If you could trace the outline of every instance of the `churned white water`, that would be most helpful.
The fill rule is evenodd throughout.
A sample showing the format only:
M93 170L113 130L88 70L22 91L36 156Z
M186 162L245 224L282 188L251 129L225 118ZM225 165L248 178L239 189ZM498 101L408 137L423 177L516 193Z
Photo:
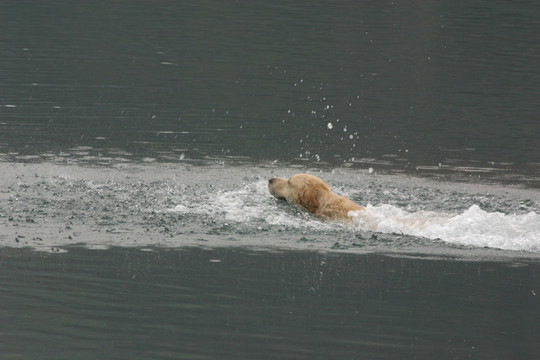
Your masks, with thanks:
M437 240L441 240L449 243L479 247L490 247L511 250L540 251L540 216L534 212L523 214L506 214L499 212L488 212L482 209L477 205L473 205L463 212L458 214L450 214L428 211L408 212L394 206L385 204L376 206L368 205L365 211L358 212L351 214L354 218L354 224L361 229L384 233L397 233Z
M536 252L540 251L540 215L533 210L521 214L511 213L506 214L499 211L489 212L474 204L462 211L454 212L420 210L416 211L408 211L391 204L365 205L365 211L351 212L353 219L351 225L334 224L321 221L283 202L269 198L265 180L259 180L236 190L218 192L213 196L206 198L206 202L194 204L191 208L182 203L167 211L217 216L233 223L244 224L248 222L267 225L286 226L302 230L311 228L315 230L332 229L343 232L359 230L377 233L406 235L447 242L452 244Z
M540 254L540 203L538 190L490 184L438 182L404 175L380 175L368 170L311 171L329 183L332 189L365 207L364 211L352 213L353 221L347 224L324 222L270 195L267 188L267 179L276 176L284 177L301 171L292 168L204 166L149 164L127 165L117 168L62 166L46 164L9 164L0 176L0 229L0 246L27 247L43 250L61 251L74 245L95 248L106 248L112 246L146 247L221 246L241 246L320 250L365 251L443 252L447 249L489 248Z

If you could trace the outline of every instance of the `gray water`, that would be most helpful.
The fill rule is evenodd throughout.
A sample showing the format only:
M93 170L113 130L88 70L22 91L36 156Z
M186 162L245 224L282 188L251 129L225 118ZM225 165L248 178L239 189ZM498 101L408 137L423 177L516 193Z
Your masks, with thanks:
M438 261L388 257L374 254L365 256L303 252L256 252L232 248L209 250L196 249L145 251L122 248L100 251L75 248L64 254L49 255L3 248L0 278L3 294L0 299L2 323L0 350L4 358L47 359L212 359L216 358L295 359L363 358L370 359L409 358L534 359L539 351L537 319L540 315L537 296L532 293L538 291L538 263L510 263Z
M264 160L327 162L335 165L376 162L403 169L419 166L501 168L537 173L540 161L538 107L540 74L537 35L540 29L537 19L540 8L536 3L492 2L477 1L465 4L450 2L392 3L256 2L185 4L94 2L90 4L51 1L46 4L30 2L3 2L0 9L2 24L1 143L2 157L7 160L30 156L77 157L80 146L93 155L134 158L152 157L176 162L182 153L187 159L226 155L247 157L255 161Z
M539 6L535 3L502 1L446 2L138 2L2 1L0 9L0 358L46 359L287 358L417 358L531 359L540 357L538 278L540 246L540 97ZM324 223L271 197L266 188L268 177L284 177L305 171L323 178L337 192L366 207L364 215L350 224Z

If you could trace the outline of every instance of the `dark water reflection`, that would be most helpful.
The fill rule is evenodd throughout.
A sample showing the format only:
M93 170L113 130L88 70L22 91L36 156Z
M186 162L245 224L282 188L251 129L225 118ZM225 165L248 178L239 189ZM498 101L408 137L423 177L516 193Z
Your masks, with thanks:
M270 253L234 249L204 250L198 249L141 251L136 249L114 249L103 251L71 249L69 253L52 255L4 248L0 252L2 290L0 319L3 340L0 347L4 358L94 359L99 358L131 359L138 358L409 358L451 358L532 359L539 355L536 320L540 314L535 275L539 266L534 263L459 262L448 260L394 258L380 255L345 255L304 252Z
M79 2L52 1L46 2L5 2L0 7L2 42L0 98L0 151L8 161L30 155L72 153L71 149L83 146L98 154L159 158L176 162L182 153L187 158L228 155L249 157L254 160L302 160L340 164L353 159L365 163L370 159L402 168L419 165L451 167L463 163L483 167L510 163L537 171L540 155L538 148L540 81L540 56L534 34L539 32L540 7L534 4L478 1L466 4L446 2L397 3L345 2L236 2L173 3Z
M491 1L453 2L328 2L324 1L266 2L174 2L66 1L0 1L0 171L10 182L3 196L25 211L17 212L24 235L7 214L0 214L15 236L0 233L3 244L22 245L21 239L41 241L45 234L54 239L59 223L65 228L70 216L85 224L85 211L71 215L65 201L78 205L81 196L63 198L47 191L49 184L38 171L23 170L26 178L8 175L6 162L61 162L113 163L159 161L187 163L237 161L273 166L276 172L300 163L310 167L381 167L432 172L446 180L453 180L457 172L490 174L507 182L538 186L540 117L540 54L538 44L540 5L532 2ZM117 248L100 251L73 248L63 255L0 247L0 353L2 358L90 359L243 358L450 358L531 359L540 357L538 338L538 264L532 260L520 262L518 253L502 262L394 258L380 255L328 254L309 252L253 252L243 249L146 251ZM34 223L34 212L60 215ZM81 184L88 184L82 167L73 167ZM195 173L220 178L202 165ZM145 223L132 216L126 220L144 230ZM35 188L26 188L29 177L41 182ZM182 218L170 216L174 226L182 227ZM304 236L290 231L286 235L297 241ZM102 227L84 236L99 238ZM96 179L107 174L98 170L91 173ZM187 183L200 181L186 172ZM90 208L95 217L103 208ZM51 201L59 212L49 211ZM87 200L94 193L83 191Z

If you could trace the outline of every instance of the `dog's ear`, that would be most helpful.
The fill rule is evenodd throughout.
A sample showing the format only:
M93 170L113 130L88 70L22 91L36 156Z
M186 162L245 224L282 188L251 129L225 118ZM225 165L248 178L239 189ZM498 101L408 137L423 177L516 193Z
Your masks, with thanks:
M322 190L319 186L315 185L316 186L306 186L300 196L298 200L300 205L306 209L309 212L313 214L318 210L320 204L319 201L319 195Z

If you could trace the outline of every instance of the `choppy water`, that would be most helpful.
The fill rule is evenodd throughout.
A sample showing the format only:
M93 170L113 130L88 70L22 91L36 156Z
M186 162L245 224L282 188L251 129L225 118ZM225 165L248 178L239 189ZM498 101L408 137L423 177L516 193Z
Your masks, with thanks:
M77 244L92 248L119 246L137 247L230 246L321 250L443 253L482 247L540 253L540 202L538 190L484 183L448 183L416 177L345 169L326 171L311 169L313 173L325 179L334 189L366 207L366 211L358 212L353 223L346 225L321 221L287 204L274 199L267 191L267 179L274 176L288 176L301 170L293 168L284 168L271 163L266 166L163 164L122 164L116 167L39 164L3 164L1 214L1 225L5 232L0 236L3 246L26 247L49 250Z

